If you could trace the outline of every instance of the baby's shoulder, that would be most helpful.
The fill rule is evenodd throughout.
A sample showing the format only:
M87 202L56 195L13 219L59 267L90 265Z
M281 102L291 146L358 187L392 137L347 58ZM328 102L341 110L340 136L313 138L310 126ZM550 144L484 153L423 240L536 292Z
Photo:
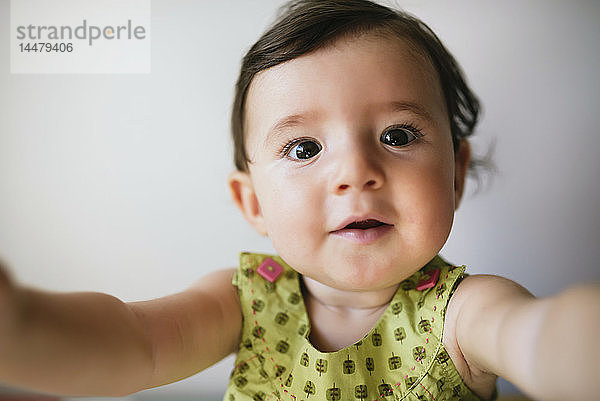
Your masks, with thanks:
M444 338L448 340L456 335L456 331L467 326L474 328L481 326L477 322L487 321L491 322L497 320L500 314L509 310L511 305L534 299L533 295L520 285L512 280L497 275L481 274L475 275L465 275L456 285L447 306L444 328Z
M481 365L480 361L489 359L485 355L481 355L482 351L489 353L494 352L493 347L489 347L490 341L494 341L496 329L502 322L503 316L510 312L511 304L534 298L527 290L512 280L500 276L482 275L466 275L457 285L447 307L445 318L443 336L443 343L449 355L463 380L468 387L484 399L488 399L492 394L497 376ZM474 353L473 349L481 350Z
M516 282L501 276L486 274L466 275L458 282L449 301L448 307L447 320L460 311L454 318L464 317L463 314L468 312L473 313L478 313L483 310L482 305L499 305L510 302L514 299L533 298L532 294Z

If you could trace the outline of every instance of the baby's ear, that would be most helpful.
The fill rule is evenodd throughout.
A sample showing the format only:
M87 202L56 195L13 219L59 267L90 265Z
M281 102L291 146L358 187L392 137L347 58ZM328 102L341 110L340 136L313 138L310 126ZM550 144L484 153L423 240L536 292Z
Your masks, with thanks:
M235 171L230 174L228 181L232 197L234 201L243 214L246 219L257 231L257 232L266 237L267 233L261 209L252 182L248 173L239 171Z
M469 142L465 139L461 139L459 143L459 147L455 154L455 176L454 180L455 202L455 210L457 209L460 203L464 190L466 177L471 158L471 151Z

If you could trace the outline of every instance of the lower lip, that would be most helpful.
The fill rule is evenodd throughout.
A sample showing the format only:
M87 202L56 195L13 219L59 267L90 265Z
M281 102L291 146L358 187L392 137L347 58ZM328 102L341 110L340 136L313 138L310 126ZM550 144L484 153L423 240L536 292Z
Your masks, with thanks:
M373 243L391 231L393 227L392 225L383 225L367 229L343 229L331 232L332 235L338 236L350 241L358 244L365 245Z

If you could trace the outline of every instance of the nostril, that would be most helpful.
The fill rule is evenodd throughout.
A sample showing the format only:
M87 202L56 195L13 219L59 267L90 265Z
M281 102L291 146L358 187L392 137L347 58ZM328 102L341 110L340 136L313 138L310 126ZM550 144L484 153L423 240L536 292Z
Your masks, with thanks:
M339 184L339 189L341 190L345 190L350 187L348 186L350 185L345 184L341 184L340 186Z
M369 180L366 184L367 187L374 186L376 183L376 181L374 180Z

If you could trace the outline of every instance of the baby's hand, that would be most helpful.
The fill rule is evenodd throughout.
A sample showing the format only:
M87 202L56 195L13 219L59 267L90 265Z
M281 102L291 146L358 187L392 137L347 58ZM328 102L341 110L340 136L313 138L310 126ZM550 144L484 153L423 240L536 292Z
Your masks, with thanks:
M10 281L7 269L2 261L0 261L0 294L4 294L4 290L8 287L9 287Z
M0 344L6 344L10 335L13 331L17 323L16 300L16 291L6 265L0 260ZM0 351L0 357L3 355Z
M6 323L8 314L10 307L13 290L12 285L12 280L11 280L7 269L2 261L0 261L0 327L0 334Z

